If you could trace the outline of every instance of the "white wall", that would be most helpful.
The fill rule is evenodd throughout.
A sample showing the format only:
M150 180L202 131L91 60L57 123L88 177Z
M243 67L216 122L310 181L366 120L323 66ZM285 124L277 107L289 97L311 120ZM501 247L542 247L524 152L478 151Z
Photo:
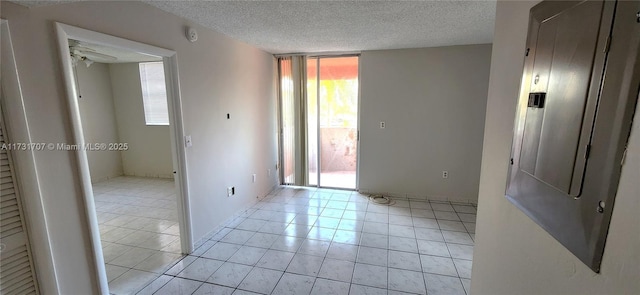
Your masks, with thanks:
M413 49L374 51L363 52L360 61L361 98L360 129L359 189L363 191L436 198L444 198L477 202L482 146L483 131L491 52L491 44L476 45ZM449 171L449 179L442 179L442 170ZM381 121L386 123L386 129L378 128Z
M538 2L500 1L497 5L497 14L486 117L481 179L472 278L472 294L638 294L640 290L640 232L637 228L640 224L640 181L640 123L638 109L625 164L622 171L600 273L594 273L540 227L509 202L504 197L516 105L523 66L529 9Z
M94 63L89 69L81 62L77 68L78 76L78 83L82 97L79 101L80 112L83 125L83 132L86 143L127 143L129 148L125 151L87 151L92 181L96 182L121 175L172 178L173 165L171 156L170 133L169 126L147 126L145 122L138 63L108 64Z
M111 88L111 82L108 65L99 63L92 64L88 69L81 61L76 68L79 93L82 97L78 101L83 128L85 142L90 143L112 143L119 142L118 132L116 125L113 98ZM123 175L123 169L120 151L87 151L87 152L92 183Z
M79 2L28 9L2 0L0 14L10 24L19 75L21 79L26 111L33 142L66 142L72 139L58 51L54 33L54 20L65 23L177 51L185 131L193 136L193 147L187 150L187 159L193 231L194 239L199 239L233 214L255 201L256 197L264 194L277 183L274 173L267 178L267 169L274 167L277 157L274 58L267 53L139 2ZM62 294L97 294L97 285L93 275L86 221L74 153L61 151L41 151L35 153L36 168L41 181L42 198L46 219L50 234L54 265ZM184 36L184 28L189 24L199 30L199 41L191 44ZM226 186L236 186L236 195L232 198L226 198ZM257 173L258 183L251 183L251 173ZM231 120L226 120L226 113L231 113Z
M155 177L172 178L173 165L171 155L170 126L154 125L147 126L145 120L141 84L138 63L125 63L121 64L110 64L109 66L117 126L120 143L128 143L128 149L121 152L124 175L133 176Z

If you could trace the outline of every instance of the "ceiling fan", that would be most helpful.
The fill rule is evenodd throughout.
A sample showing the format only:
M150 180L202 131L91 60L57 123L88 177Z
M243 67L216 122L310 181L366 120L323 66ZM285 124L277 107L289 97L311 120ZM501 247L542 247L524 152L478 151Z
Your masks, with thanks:
M96 61L110 61L117 60L117 57L105 54L100 53L93 49L84 45L80 41L69 39L69 48L72 62L75 67L79 61L83 61L86 65L88 67Z

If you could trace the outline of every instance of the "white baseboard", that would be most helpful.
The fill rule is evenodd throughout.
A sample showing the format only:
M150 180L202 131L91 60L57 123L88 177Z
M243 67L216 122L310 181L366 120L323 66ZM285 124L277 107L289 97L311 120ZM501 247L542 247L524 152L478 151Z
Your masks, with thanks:
M361 188L358 192L362 194L377 195L382 195L391 197L395 199L420 200L438 202L448 202L460 204L468 204L477 205L477 200L466 198L461 197L443 196L420 194L411 193L393 192L385 192L373 191L365 188Z

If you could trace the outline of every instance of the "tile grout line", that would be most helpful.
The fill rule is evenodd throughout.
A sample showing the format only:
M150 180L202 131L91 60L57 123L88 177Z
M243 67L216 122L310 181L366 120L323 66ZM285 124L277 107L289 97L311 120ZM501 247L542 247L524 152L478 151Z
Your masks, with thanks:
M345 207L344 209L340 208L327 207L328 203L332 201L331 197L327 198L318 198L320 201L319 205L321 206L318 211L320 215L312 215L317 217L313 224L304 226L309 228L309 230L313 229L315 227L319 229L323 228L327 228L333 230L334 234L329 242L329 247L324 253L323 260L318 271L318 276L323 265L326 261L329 250L333 244L341 244L333 240L335 237L335 233L339 230L344 230L340 228L340 223L344 220L349 220L355 223L362 222L363 226L367 219L358 219L356 216L356 219L345 219L344 214L346 211L363 212L368 213L366 212L375 213L380 213L375 211L370 210L366 207L364 211L358 210L345 210L350 207ZM338 224L335 228L329 227L323 227L316 225L320 217L327 217L321 214L327 209L337 209L342 210L342 214L340 218L336 218L339 220ZM274 197L278 197L277 195L269 199L265 199L261 201L265 203L276 204L280 203L282 207L288 205L298 206L299 205L288 203L295 198L295 194L291 196L278 196L281 197L278 202L270 202ZM284 211L273 210L273 208L278 206L274 205L269 208L268 212L269 211L283 213L290 213L295 214L291 221L287 222L285 228L291 225L295 221L295 216L300 215L304 214L298 212L307 212L303 215L308 215L309 209L301 211L294 208L293 212L287 210L282 208ZM283 231L276 235L279 237L292 237L298 239L303 239L302 244L303 243L308 240L316 240L308 236L309 232L308 230L305 237L301 237L297 234L294 233L293 236L290 236L285 233L285 231ZM358 247L358 252L356 255L356 262L354 262L354 268L352 272L352 278L350 282L350 289L353 284L353 277L355 273L355 266L358 262L357 263L357 258L360 252L362 246L360 242L356 245L352 245ZM387 251L387 277L388 275L388 269L391 268L396 269L389 266L389 252L391 251L389 248L389 238L392 236L388 234L387 237L387 246L385 250ZM259 248L266 249L265 253L258 259L258 262L264 257L269 250L282 251L271 248L273 246L273 242L268 248L258 247ZM273 292L286 272L286 270L290 265L293 259L287 264L287 266L281 276L271 292ZM446 241L441 242L447 247L447 251L449 254L449 258L452 259L451 253L448 246L450 244L457 244L459 243L451 243ZM229 231L228 233L235 229L242 230L236 227L242 222L240 222L230 227L228 227ZM412 227L414 231L415 229L415 215L406 216L412 218ZM297 254L307 254L305 253L300 253L301 246L296 248L296 252L293 252L294 257ZM359 242L362 240L362 233L366 233L361 230L352 231L360 234ZM344 201L344 198L338 201L345 202L358 203L353 201L352 194L348 201ZM215 243L208 248L210 248L217 243L225 241L220 241L224 236L219 239L220 240L215 241L211 239L207 240ZM390 223L388 218L390 214L387 209L387 219L386 226L395 225ZM252 237L260 233L264 233L259 231L260 229L250 231L253 232ZM257 208L253 211L262 210L268 205L262 205ZM454 209L454 211L459 220L456 222L464 223L460 217ZM246 243L252 238L250 238L239 246L255 247L246 245ZM393 250L396 251L406 253L414 253L409 251L397 250ZM459 273L457 269L454 264L455 269L458 274L457 278L461 281L462 278L459 277ZM465 233L470 235L469 229L465 227ZM243 221L251 218L251 215L247 215L247 217L243 219ZM227 263L231 256L235 255L237 251L224 261ZM258 267L257 262L251 266L254 268ZM208 249L203 251L200 255L204 254ZM422 255L417 248L418 253L415 254ZM315 279L316 280L322 277L316 276ZM418 241L417 237L413 237L414 240ZM437 221L441 219L435 218L433 219ZM455 230L452 232L463 232ZM330 281L336 281L331 279L326 279ZM441 233L442 233L442 229L438 229ZM465 246L469 246L473 247L473 244ZM438 210L429 210L433 212ZM422 268L422 263L420 260L420 264ZM444 212L452 212L450 211L441 211ZM292 253L288 251L284 251L284 252ZM312 254L310 256L318 256ZM200 257L205 258L207 257L197 256ZM460 259L463 260L470 261L465 259ZM309 198L307 195L305 198ZM397 216L403 216L402 214ZM405 224L400 226L406 226ZM466 244L458 244L460 245L464 245ZM366 263L362 264L370 265ZM312 206L307 206L308 208ZM324 241L323 239L319 241ZM314 281L314 286L316 285ZM411 209L411 207L408 208ZM425 284L426 287L426 281ZM388 284L387 287L388 290Z

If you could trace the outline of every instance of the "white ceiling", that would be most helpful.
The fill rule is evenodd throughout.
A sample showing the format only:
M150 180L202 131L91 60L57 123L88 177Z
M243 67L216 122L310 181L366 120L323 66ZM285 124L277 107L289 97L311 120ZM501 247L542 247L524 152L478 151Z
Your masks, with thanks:
M197 1L193 0L173 1L144 0L144 2L202 25L272 53L331 52L428 47L488 43L492 43L495 15L495 1L448 1L444 0L434 1ZM45 4L49 1L29 1L24 3L30 6Z

